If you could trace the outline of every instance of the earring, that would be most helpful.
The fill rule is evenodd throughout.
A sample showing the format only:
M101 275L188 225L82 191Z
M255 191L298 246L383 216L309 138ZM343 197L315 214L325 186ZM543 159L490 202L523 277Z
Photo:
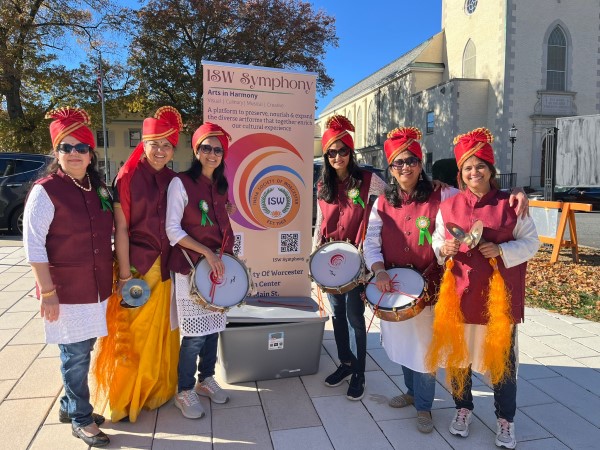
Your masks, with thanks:
M419 181L422 181L423 180L423 176L421 171L419 177Z

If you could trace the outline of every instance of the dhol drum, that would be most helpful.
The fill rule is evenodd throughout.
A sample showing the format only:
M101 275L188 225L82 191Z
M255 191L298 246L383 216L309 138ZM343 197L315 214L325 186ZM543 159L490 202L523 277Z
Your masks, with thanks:
M335 294L341 294L351 290L363 281L365 269L364 262L359 250L349 242L341 241L333 241L323 245L313 252L310 257L309 264L310 277L321 288L323 292Z
M243 262L236 257L232 255L224 253L222 256L222 261L225 267L224 275L221 279L217 279L213 273L211 268L206 259L202 258L197 264L191 275L190 290L190 296L203 307L212 311L219 312L225 312L235 306L241 306L249 293L252 289L252 282L249 270Z
M374 276L370 279L365 291L366 302L373 311L376 316L382 320L394 322L407 320L419 314L424 308L428 300L428 296L425 290L426 282L419 272L411 268L391 268L386 271L392 280L392 292L388 292L384 294L376 287Z

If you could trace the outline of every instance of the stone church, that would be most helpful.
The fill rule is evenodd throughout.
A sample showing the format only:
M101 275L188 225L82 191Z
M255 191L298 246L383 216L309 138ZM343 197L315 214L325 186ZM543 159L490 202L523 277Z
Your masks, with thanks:
M513 172L516 185L538 187L543 179L544 143L547 130L555 126L557 117L600 113L600 0L442 0L442 31L379 70L336 96L324 109L316 122L315 138L320 138L328 118L334 114L345 114L354 124L356 146L364 161L385 167L381 150L388 131L398 126L416 126L422 130L426 167L438 159L452 157L452 137L481 126L489 128L493 134L498 170L505 175ZM512 148L508 132L513 124L519 130Z

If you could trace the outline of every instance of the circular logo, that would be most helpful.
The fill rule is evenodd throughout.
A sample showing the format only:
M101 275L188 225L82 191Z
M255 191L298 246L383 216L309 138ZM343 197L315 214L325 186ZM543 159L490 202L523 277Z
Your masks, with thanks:
M331 256L329 263L331 267L337 267L341 266L344 262L345 258L343 254L335 254Z
M300 196L297 188L292 181L285 177L281 176L270 176L260 181L255 187L251 194L251 208L254 216L261 225L268 228L279 228L287 225L292 222L298 213L300 202Z

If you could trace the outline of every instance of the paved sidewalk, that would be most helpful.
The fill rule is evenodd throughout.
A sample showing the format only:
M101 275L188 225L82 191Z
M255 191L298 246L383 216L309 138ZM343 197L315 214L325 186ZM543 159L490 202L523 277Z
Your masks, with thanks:
M351 402L345 398L346 385L335 388L324 387L323 379L335 369L335 346L330 320L326 326L319 373L309 376L224 386L232 393L229 404L212 406L203 398L203 405L210 413L202 420L185 420L171 402L156 411L144 412L136 424L106 423L103 428L111 438L111 448L184 449L302 449L337 449L344 450L420 448L437 449L494 449L495 421L491 389L481 380L474 380L475 416L469 437L465 439L449 435L448 426L454 411L452 400L442 381L438 382L433 414L436 429L429 435L422 435L416 429L416 412L414 408L394 409L387 406L388 399L405 390L401 368L389 361L379 342L379 330L375 321L368 335L367 393L361 402ZM520 366L519 372L516 426L519 449L600 449L600 324L528 308L526 322L519 327ZM25 261L22 246L0 246L0 449L69 449L86 448L82 443L71 436L69 425L58 423L58 397L62 390L57 346L45 345L37 299L32 297L33 276Z

